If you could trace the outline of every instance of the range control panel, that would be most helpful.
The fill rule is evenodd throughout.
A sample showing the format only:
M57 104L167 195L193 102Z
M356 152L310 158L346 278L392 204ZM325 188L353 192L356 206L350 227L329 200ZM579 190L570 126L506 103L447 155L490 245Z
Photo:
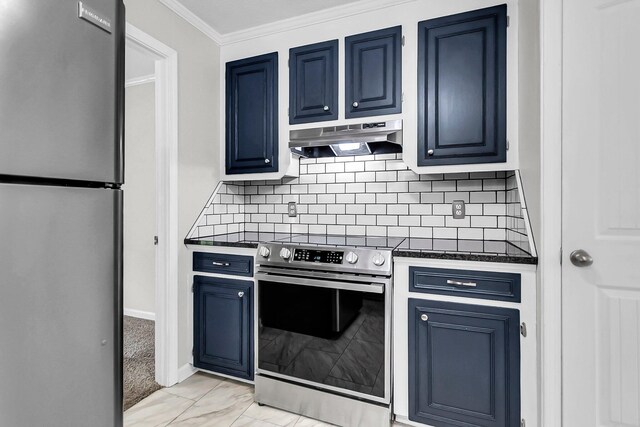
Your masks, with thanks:
M320 263L338 264L342 264L344 256L344 252L340 251L317 250L305 249L295 249L294 254L294 261L302 261Z

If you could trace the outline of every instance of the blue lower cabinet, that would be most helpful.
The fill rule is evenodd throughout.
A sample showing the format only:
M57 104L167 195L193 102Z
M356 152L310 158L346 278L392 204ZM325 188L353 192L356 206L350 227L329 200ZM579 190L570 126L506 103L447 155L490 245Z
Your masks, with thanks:
M469 426L515 427L520 425L520 357L519 310L511 309L415 299L409 299L409 420L438 427Z
M249 281L216 278L201 276L194 276L194 366L200 368L245 379L253 379L253 282Z

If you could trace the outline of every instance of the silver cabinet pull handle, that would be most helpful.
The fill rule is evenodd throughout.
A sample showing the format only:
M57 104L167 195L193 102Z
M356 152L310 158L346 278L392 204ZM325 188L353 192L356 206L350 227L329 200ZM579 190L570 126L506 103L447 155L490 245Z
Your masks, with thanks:
M427 314L422 314L421 316L421 320L424 321L428 321L428 319L429 319Z
M359 104L357 101L354 101L352 104L352 105L354 108L358 108Z
M221 266L226 267L230 266L230 263L228 262L220 262L214 261L213 260L212 265L217 266Z
M434 154L434 150L433 149L429 149L427 152L428 155L431 156Z
M265 164L269 164L270 162L270 160L268 159L266 159L264 160Z
M323 108L323 111L329 111L330 109L330 107L325 105Z
M241 298L244 296L244 292L240 291L239 293L238 291L238 297Z
M478 285L474 282L466 282L450 280L447 280L447 284L453 285L456 286L475 287Z

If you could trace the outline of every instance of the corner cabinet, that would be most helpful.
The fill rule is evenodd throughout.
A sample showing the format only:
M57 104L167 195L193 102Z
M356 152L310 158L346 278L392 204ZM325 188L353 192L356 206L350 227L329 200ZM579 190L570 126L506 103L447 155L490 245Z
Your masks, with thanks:
M240 174L278 172L278 53L272 53L226 63L226 118L225 153L226 174Z
M194 280L194 367L253 381L253 353L254 349L253 328L253 281L248 281L195 275Z
M424 21L418 24L418 143L417 166L489 163L506 162L507 130L506 58L507 54L507 5L503 5Z
M397 26L389 28L351 36L345 38L345 115L346 119L353 118L402 113L402 26Z
M334 120L338 119L338 40L324 42L290 49L289 64L289 124L296 124Z
M519 311L513 309L414 299L409 299L409 420L439 427L468 425L504 427L520 425L520 378Z

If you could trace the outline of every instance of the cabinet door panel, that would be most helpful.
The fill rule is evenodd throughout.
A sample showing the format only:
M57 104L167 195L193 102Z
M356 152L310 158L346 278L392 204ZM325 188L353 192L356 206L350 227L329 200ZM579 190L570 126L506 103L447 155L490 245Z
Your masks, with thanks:
M278 171L278 98L277 77L278 63L277 52L227 63L226 70L226 170L227 174L274 172Z
M432 165L506 162L506 5L419 22L418 95L418 166Z
M345 38L346 84L345 92L346 112L346 118L363 117L367 116L402 113L401 96L402 86L401 75L402 53L401 49L402 27L398 26L391 28L352 36Z
M338 50L338 40L331 41L290 49L290 124L294 124L332 120L336 120L338 116L337 100L338 96L338 60L337 56Z
M252 282L214 278L195 275L194 304L194 366L213 371L248 379L253 379L253 350L252 311L253 305Z
M518 310L423 300L409 299L409 416L411 420L437 426L453 426L472 425L492 427L520 425L520 370L519 315Z

